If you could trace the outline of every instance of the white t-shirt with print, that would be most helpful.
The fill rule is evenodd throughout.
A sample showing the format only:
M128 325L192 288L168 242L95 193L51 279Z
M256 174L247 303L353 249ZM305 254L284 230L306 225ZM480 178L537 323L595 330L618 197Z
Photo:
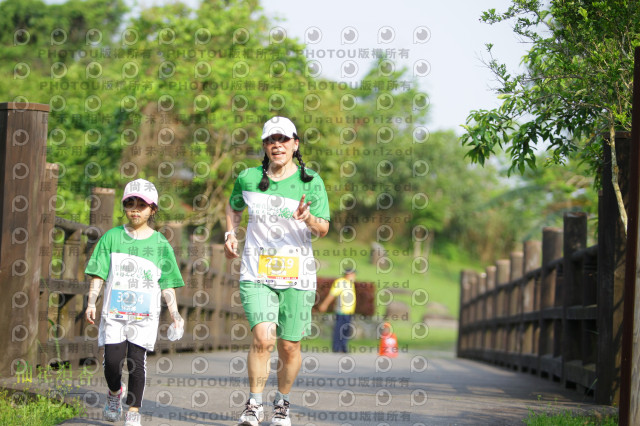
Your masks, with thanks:
M240 280L262 283L274 288L294 288L304 290L315 290L317 265L313 255L310 230L303 221L297 220L292 217L300 202L301 196L305 194L305 203L311 201L310 213L315 216L330 221L328 199L324 184L319 175L307 169L308 174L314 177L309 183L303 183L298 172L287 178L280 181L271 181L268 189L263 192L257 187L262 177L262 166L245 170L239 175L230 198L230 204L233 210L240 211L248 207L248 225L243 254Z

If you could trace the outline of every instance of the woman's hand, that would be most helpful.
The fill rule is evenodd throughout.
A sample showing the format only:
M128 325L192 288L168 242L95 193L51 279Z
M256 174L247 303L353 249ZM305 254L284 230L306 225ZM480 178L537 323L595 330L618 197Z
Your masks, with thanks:
M306 203L304 202L306 195L303 194L300 201L299 206L293 214L294 219L303 221L307 224L307 221L311 216L309 208L311 203L310 201Z
M225 209L226 223L226 227L229 231L225 233L224 252L227 259L239 258L238 249L238 241L235 234L235 230L237 229L242 219L243 210L233 210L229 202L228 201Z
M310 212L310 207L311 201L305 203L304 201L306 196L303 194L299 203L298 207L292 216L294 219L302 221L311 230L312 234L321 237L325 236L329 229L329 222L321 218L313 216Z
M238 243L236 236L233 234L229 234L225 242L224 247L225 255L227 259L231 259L240 257L237 251Z

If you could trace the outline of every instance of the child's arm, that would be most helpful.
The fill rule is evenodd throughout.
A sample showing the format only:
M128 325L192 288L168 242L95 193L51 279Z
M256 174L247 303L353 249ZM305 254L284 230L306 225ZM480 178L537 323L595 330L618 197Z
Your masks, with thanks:
M90 283L90 288L88 298L88 303L85 315L86 315L86 318L90 324L94 324L94 322L96 315L96 301L98 297L102 287L104 280L99 277L93 276Z
M162 294L164 298L171 316L174 322L176 328L181 328L184 322L179 312L177 307L177 303L176 294L174 288L170 288L162 290Z

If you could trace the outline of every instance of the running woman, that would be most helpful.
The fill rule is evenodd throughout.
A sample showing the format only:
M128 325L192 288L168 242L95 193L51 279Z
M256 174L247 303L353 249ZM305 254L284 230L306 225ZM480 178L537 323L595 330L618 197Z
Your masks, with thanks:
M252 331L252 340L247 357L250 392L248 400L237 425L256 426L264 419L263 391L269 375L270 354L276 346L282 367L277 373L278 384L271 421L272 426L290 426L290 392L301 365L300 341L307 334L311 321L311 309L315 302L316 266L311 243L312 236L322 237L327 234L330 220L328 198L323 181L318 174L306 168L299 149L300 141L294 124L286 117L274 117L265 123L261 137L265 155L261 166L244 170L237 179L226 209L225 255L230 259L239 257L235 231L241 221L243 212L247 207L249 218L242 258L240 282L241 300Z

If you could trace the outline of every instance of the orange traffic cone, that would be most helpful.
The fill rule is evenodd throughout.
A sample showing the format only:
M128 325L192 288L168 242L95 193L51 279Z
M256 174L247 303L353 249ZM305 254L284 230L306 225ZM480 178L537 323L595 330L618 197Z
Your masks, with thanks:
M391 325L388 323L384 323L383 328L381 332L380 342L379 355L393 358L397 357L398 353L398 343L396 335L391 331Z

